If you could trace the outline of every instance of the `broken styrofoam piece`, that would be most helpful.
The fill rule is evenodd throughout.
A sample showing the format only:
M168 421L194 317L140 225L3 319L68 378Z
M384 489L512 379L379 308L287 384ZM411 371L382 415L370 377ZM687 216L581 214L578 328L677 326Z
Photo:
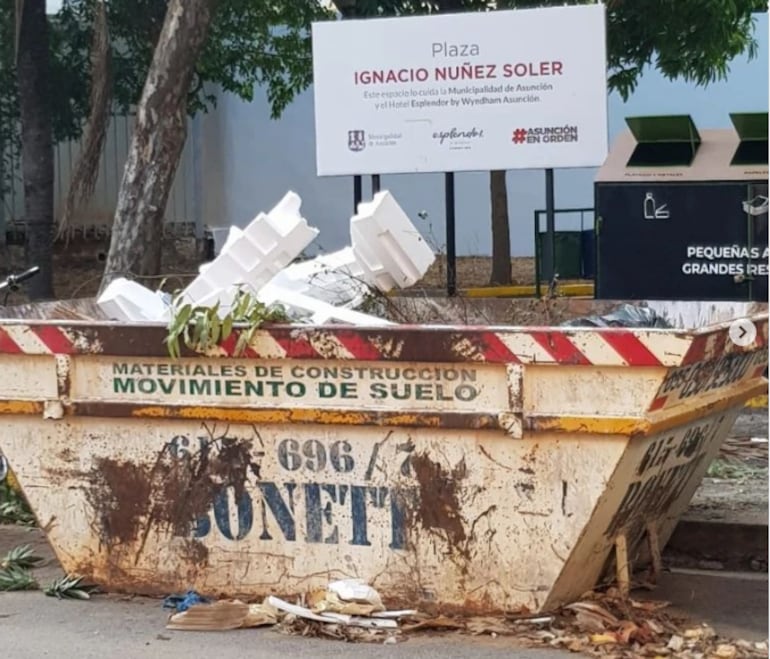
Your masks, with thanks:
M110 319L118 321L151 322L167 321L170 313L169 305L164 300L161 293L155 292L136 282L123 278L115 278L104 290L97 300L97 304L105 315Z
M283 288L271 282L259 292L258 299L268 307L275 304L281 304L293 321L320 325L332 322L355 325L376 327L392 325L393 323L377 316L373 316L351 309L339 306L335 306L316 298Z
M336 594L341 600L369 604L383 611L384 608L380 594L372 587L363 580L351 578L330 582L327 587L328 590Z
M211 263L201 267L198 276L182 293L181 302L211 308L218 304L221 318L230 311L239 289L255 295L268 306L278 303L285 307L294 320L319 324L330 322L371 326L392 325L387 320L355 311L364 302L373 286L385 292L395 287L409 286L420 280L435 259L433 252L388 191L377 193L373 200L359 205L358 213L351 220L351 247L304 262L289 265L318 233L300 214L301 199L291 191L267 214L260 213L244 230L232 228L221 251ZM137 309L127 307L125 320L137 320Z
M336 252L319 256L313 259L290 265L279 273L269 284L295 293L312 297L336 306L355 307L363 303L369 289L368 283L362 279L363 272L357 262L351 246Z
M435 255L420 233L389 191L382 191L377 193L371 201L359 204L357 213L351 220L351 232L352 246L366 281L384 292L396 287L403 288L414 285L423 277L435 259Z
M292 604L274 596L269 596L266 601L267 604L281 611L303 618L319 622L331 624L342 624L350 626L394 629L398 627L396 620L385 618L370 618L345 614L341 614L326 612L322 614L317 614L305 607Z
M255 294L281 270L294 260L318 234L318 230L309 226L300 213L301 201L299 196L289 191L268 214L261 213L242 230L231 230L221 252L207 267L200 269L198 277L186 288L181 297L188 303L201 304L217 292L238 284Z
M407 610L402 610L386 611L374 612L370 615L374 618L387 619L395 619L403 617L411 617L417 615L418 611L415 609L409 609Z
M371 288L377 288L383 292L412 285L421 279L435 259L435 255L407 216L387 190L376 194L371 202L359 204L358 212L351 220L351 246L330 254L322 255L305 262L293 264L278 273L269 284L299 295L308 296L338 307L356 308L364 302Z
M230 227L212 227L207 229L208 233L210 233L214 243L214 254L217 255L221 253L221 251L243 232L239 227L232 226Z

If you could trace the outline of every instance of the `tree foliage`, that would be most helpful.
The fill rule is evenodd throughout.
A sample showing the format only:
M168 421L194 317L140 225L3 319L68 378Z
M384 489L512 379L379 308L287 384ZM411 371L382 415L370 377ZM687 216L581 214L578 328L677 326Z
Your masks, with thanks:
M247 100L252 99L258 86L265 86L274 118L278 117L297 94L310 84L312 75L309 26L314 21L329 18L332 14L315 0L283 0L277 3L258 0L221 0L202 56L198 60L188 105L190 114L210 109L216 102L216 90L220 88ZM64 0L59 11L50 18L50 62L51 78L50 107L55 143L80 137L89 109L89 62L95 6L95 0ZM111 36L114 112L130 112L139 99L166 11L167 0L110 0L107 4L108 29ZM2 167L6 188L10 182L10 147L18 144L18 103L14 51L15 0L0 0L0 145L5 145L6 166Z
M757 54L752 13L766 11L764 0L608 0L608 82L625 99L632 93L644 68L653 66L669 79L680 79L704 85L727 77L730 61L742 53ZM312 74L309 23L333 17L317 0L222 0L203 54L198 63L189 105L191 114L214 106L217 86L249 101L258 86L265 86L274 117L278 117L296 95L310 84ZM89 82L89 51L92 35L94 0L64 0L61 10L51 19L51 112L55 142L79 137L88 112ZM167 0L109 0L108 22L113 48L114 107L117 112L129 111L138 101L165 14ZM346 17L355 18L501 9L586 3L591 0L544 0L539 3L511 0L337 0L336 5ZM14 0L0 0L0 141L8 160L12 147L18 151L18 98L15 81L14 40ZM8 177L11 163L7 160L2 170Z
M768 10L765 0L607 0L608 48L608 82L611 89L617 91L625 100L633 92L645 68L652 67L669 79L678 79L703 85L727 78L730 61L745 52L752 58L756 56L757 44L754 34L755 13ZM595 4L595 0L544 0L537 2L518 0L339 0L335 3L344 15L351 18L439 13L589 4Z

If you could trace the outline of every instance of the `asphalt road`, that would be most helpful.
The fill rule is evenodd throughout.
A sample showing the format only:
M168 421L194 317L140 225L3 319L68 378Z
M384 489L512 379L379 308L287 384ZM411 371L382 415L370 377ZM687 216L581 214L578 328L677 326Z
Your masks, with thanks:
M308 656L316 658L416 659L437 657L464 659L470 656L481 659L563 659L574 654L565 651L524 649L516 646L515 640L503 638L471 637L448 634L433 636L413 636L397 644L349 644L335 641L282 635L268 629L250 629L221 632L177 632L164 629L166 615L158 601L140 598L129 600L103 596L88 602L55 600L37 592L0 594L0 640L3 655L17 659L35 659L49 656L64 659L159 657L166 659L188 659L196 657L223 659L249 657L256 659ZM670 574L665 577L661 590L651 595L656 599L667 598L699 621L710 622L721 634L751 640L767 639L767 579L755 578Z
M568 653L558 651L516 649L512 641L503 639L443 637L414 637L395 645L342 643L337 641L283 635L267 629L249 629L221 632L177 632L164 629L166 614L156 600L136 599L127 602L101 596L97 602L59 601L37 592L24 593L5 593L0 595L0 642L2 655L16 659L35 659L48 656L67 659L158 657L164 659L189 659L199 657L218 659L274 659L288 657L386 659L426 659L438 656L449 659L465 659L470 656L486 659L506 658L525 659L563 659Z

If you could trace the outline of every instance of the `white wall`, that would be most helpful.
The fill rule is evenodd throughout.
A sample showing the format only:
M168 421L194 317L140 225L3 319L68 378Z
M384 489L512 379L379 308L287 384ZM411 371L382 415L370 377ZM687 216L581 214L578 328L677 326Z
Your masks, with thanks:
M277 122L270 119L266 98L261 91L251 104L228 95L220 98L217 109L204 117L205 222L211 226L243 225L261 210L267 210L290 188L302 195L305 217L322 231L316 244L328 250L348 243L348 220L352 211L353 177L318 178L315 174L313 101L312 88L298 97ZM768 41L767 14L759 15L757 36L761 46L757 58L749 62L746 56L734 61L729 80L700 89L682 82L669 82L652 70L644 75L635 94L625 103L614 93L609 100L610 138L625 129L625 116L676 113L691 114L699 128L730 127L729 112L768 111ZM487 254L491 252L488 173L456 174L457 244L459 254ZM443 175L382 176L382 188L389 188L424 233L429 234L429 222L440 246L445 243ZM544 208L544 172L527 170L508 173L512 254L525 257L534 253L533 210ZM556 207L593 207L593 169L555 172ZM579 220L576 216L556 224L559 229L579 228ZM419 210L429 211L428 223L416 218ZM370 194L365 180L364 195ZM586 229L593 223L589 216Z
M135 120L133 116L113 116L108 127L93 196L87 204L78 206L72 221L72 227L111 226ZM195 201L193 171L193 148L190 129L166 208L166 221L195 224ZM79 140L60 143L55 147L54 156L55 181L54 186L54 212L57 218L62 209L69 189L70 180L83 142L83 137ZM12 160L14 186L0 197L0 227L24 222L24 201L21 158L17 152Z

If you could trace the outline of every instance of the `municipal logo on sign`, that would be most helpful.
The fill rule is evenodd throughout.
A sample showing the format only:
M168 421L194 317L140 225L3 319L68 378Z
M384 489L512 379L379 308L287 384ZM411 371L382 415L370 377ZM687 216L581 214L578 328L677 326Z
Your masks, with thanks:
M364 150L366 145L366 140L365 131L361 130L350 130L348 133L348 146L349 150L356 152Z

